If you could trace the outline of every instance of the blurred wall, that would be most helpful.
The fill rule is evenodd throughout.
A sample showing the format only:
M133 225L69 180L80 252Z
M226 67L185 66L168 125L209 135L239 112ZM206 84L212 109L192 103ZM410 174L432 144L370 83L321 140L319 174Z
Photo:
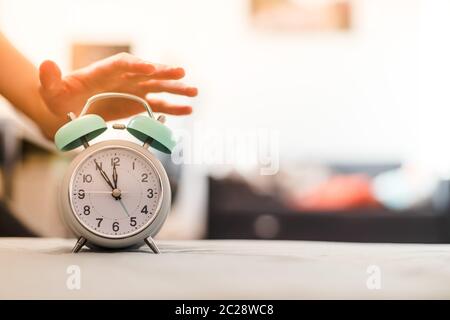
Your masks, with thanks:
M253 29L249 19L249 2L242 0L168 0L164 1L146 0L108 1L104 0L54 1L0 0L0 28L36 63L47 58L53 58L67 68L70 61L70 46L73 41L109 43L131 42L136 54L150 60L183 65L188 71L188 81L198 84L201 92L195 103L197 108L193 119L214 127L268 127L281 131L281 158L285 160L299 157L332 160L402 160L420 155L418 144L427 145L434 136L427 133L435 127L434 117L430 119L419 93L419 86L435 80L433 71L424 81L421 77L420 63L427 63L432 57L429 52L419 50L422 41L438 31L447 34L447 29L426 22L428 29L420 27L424 17L433 23L434 11L441 12L444 1L397 0L366 0L354 1L354 29L348 33L305 33L290 34L266 33ZM435 88L429 84L429 92Z

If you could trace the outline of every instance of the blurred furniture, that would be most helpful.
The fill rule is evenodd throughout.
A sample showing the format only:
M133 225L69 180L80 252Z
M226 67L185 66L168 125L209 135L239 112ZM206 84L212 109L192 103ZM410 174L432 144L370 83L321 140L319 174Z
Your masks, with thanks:
M217 180L210 177L209 186L209 194L207 234L208 239L268 239L367 242L422 243L450 243L450 188L448 184L441 187L440 196L433 202L440 203L440 209L431 203L423 207L399 212L381 208L366 208L337 211L310 212L294 210L288 207L276 196L259 194L252 190L245 182L229 179ZM351 168L347 166L332 166L336 172L343 173L364 172L372 175L397 166L393 164L384 166L355 166Z
M21 140L18 138L16 125L8 119L0 119L0 168L2 179L1 178L2 200L5 201L11 199L12 195L13 172L17 162L20 158Z
M3 238L0 242L0 261L9 261L0 265L0 299L207 299L312 299L316 298L341 299L349 298L360 299L389 299L393 298L410 299L422 298L449 299L450 269L447 262L450 258L450 245L357 244L290 241L160 241L161 255L155 255L148 252L148 247L133 251L108 253L85 250L75 255L69 253L75 240ZM80 290L69 290L66 284L72 274L68 268L73 265L80 267ZM374 266L380 270L380 290L369 289L367 285Z
M33 236L33 233L27 229L24 225L15 218L6 204L12 199L13 193L13 175L17 162L20 158L21 140L18 138L16 125L8 119L0 119L0 159L1 185L0 214L0 237L11 236L19 236L26 237Z
M9 209L4 203L0 202L0 237L18 237L16 236L25 237L34 237L35 235L19 221L14 217L12 213Z

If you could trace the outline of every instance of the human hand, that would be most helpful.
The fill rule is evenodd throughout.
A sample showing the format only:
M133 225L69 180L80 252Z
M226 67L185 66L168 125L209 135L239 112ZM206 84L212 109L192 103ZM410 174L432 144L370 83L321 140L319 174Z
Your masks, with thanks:
M73 112L78 115L88 98L98 93L113 91L134 94L147 100L153 111L176 115L184 115L192 113L192 106L172 104L163 100L155 99L148 97L149 93L165 92L184 96L193 97L197 95L197 88L185 85L178 80L184 77L185 73L182 68L169 66L148 62L126 53L121 53L94 63L84 68L75 71L63 77L59 68L53 61L46 61L41 64L39 71L41 96L48 108L56 117L52 119L43 119L39 125L47 137L52 138L57 129L66 121L67 112ZM106 121L124 118L144 111L139 103L117 100L105 100L93 105L90 112L101 115Z

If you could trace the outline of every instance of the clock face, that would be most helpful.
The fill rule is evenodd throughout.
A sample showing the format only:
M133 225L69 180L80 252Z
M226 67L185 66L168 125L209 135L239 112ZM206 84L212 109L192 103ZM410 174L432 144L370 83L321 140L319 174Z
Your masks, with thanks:
M158 212L162 196L162 192L160 176L150 160L140 153L130 148L117 146L100 149L86 157L76 168L72 176L69 188L69 195L72 211L79 221L90 231L100 236L112 238L122 238L138 233L152 222Z

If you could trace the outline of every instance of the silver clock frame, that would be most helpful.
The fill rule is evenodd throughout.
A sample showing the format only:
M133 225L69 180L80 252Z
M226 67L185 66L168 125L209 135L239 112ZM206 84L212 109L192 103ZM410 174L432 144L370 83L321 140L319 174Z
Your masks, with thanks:
M152 238L158 233L167 218L171 205L171 191L168 176L162 164L151 152L147 150L146 145L142 146L125 140L108 140L91 145L77 155L69 166L64 176L60 190L60 210L63 220L72 231L79 239L73 251L76 252L85 244L89 247L96 248L123 249L142 245L145 243L156 253L160 253ZM81 163L91 155L98 151L110 148L119 148L130 149L147 159L158 175L161 186L161 192L159 203L152 219L144 226L132 233L122 236L111 236L103 235L93 230L84 224L78 217L72 206L71 195L71 189L73 177Z

